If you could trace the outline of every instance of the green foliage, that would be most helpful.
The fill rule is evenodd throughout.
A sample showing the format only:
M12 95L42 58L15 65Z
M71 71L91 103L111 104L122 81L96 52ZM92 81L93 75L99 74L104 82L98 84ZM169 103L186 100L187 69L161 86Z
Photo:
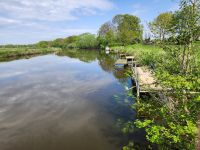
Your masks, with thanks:
M76 44L77 48L84 49L86 49L91 48L89 49L97 48L98 46L98 42L95 36L95 35L88 33L83 33L85 34L81 34L78 38L76 42Z
M49 42L47 41L39 41L41 42L37 43L37 47L42 48L48 48L49 46Z
M64 40L62 38L58 38L60 39L57 39L53 41L49 44L51 44L51 47L55 47L62 48L66 45L64 45Z
M136 60L137 60L139 64L143 65L147 65L153 68L157 65L157 60L160 58L165 55L165 53L161 47L153 45L147 45L137 44L133 44L135 45L123 46L115 46L110 48L112 49L116 49L120 51L120 52L124 52L134 56Z
M107 22L102 25L99 30L98 34L98 38L100 45L100 47L105 48L105 46L110 45L108 46L122 45L126 45L141 42L142 40L143 29L141 25L140 24L140 20L138 17L126 14L124 15L117 15L113 18L111 22Z
M136 127L141 128L145 128L147 134L146 135L147 140L158 145L159 149L194 149L195 147L194 142L195 144L195 138L197 133L197 129L196 124L193 123L193 121L186 120L180 124L175 123L168 120L163 121L160 123L157 122L157 123L152 120L143 120L145 121L136 120L135 123Z
M117 28L117 35L120 43L122 43L124 45L136 43L140 42L142 40L142 36L143 32L142 27L140 24L140 19L138 17L131 15L126 14L124 15L116 15L113 19L113 21L115 25Z
M44 54L55 52L57 52L61 50L57 48L38 48L40 47L35 48L32 46L29 47L25 46L27 47L23 47L7 48L0 48L0 61L6 61L10 59L21 57L29 56L33 55Z
M59 38L55 40L47 42L48 41L42 41L37 44L37 47L40 48L45 48L52 47L65 49L69 48L78 49L89 49L98 48L99 44L95 35L89 33L85 33L83 34L82 34L78 36L70 36L66 38L62 39L64 38ZM108 35L108 39L110 38L109 36L111 35Z
M70 36L68 37L63 39L64 41L63 49L64 48L77 48L77 46L76 42L78 38L78 36Z
M128 145L123 147L122 150L135 150L135 148L133 147L139 148L135 146L133 142L129 142L129 144Z
M152 33L154 34L155 38L157 38L161 40L162 41L166 39L166 36L169 36L171 27L172 25L172 13L170 12L164 12L166 13L162 13L156 17L156 18L153 22L149 23L149 26Z
M109 45L110 46L112 46L115 42L116 38L115 40L115 28L111 22L107 22L102 25L101 26L98 32L98 40L100 44L100 48L105 49L105 47Z

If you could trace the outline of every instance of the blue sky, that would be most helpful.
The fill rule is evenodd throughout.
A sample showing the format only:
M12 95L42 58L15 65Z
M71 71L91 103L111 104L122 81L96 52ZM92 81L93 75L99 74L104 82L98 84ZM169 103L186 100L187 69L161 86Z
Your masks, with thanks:
M66 37L70 35L79 34L86 32L97 33L98 29L100 25L107 21L111 20L114 15L118 14L123 14L127 13L130 14L135 15L141 18L142 23L145 27L145 32L148 32L146 25L149 21L153 20L159 13L167 11L175 11L178 7L178 0L33 0L0 0L0 44L24 44L33 43L37 42L41 40L50 40L61 37Z

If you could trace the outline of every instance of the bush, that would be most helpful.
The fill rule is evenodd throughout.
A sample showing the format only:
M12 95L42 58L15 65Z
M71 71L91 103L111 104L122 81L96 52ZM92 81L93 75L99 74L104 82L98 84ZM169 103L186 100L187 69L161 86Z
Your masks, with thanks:
M98 44L99 46L97 39L94 34L86 33L82 34L78 37L76 44L77 48L83 49L87 49L98 48Z

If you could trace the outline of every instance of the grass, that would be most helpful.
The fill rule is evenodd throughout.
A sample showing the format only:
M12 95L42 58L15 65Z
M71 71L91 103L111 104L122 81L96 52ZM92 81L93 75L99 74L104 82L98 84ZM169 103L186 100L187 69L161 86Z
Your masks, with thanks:
M15 57L27 56L40 54L44 54L48 53L55 52L59 51L61 49L55 48L31 48L33 47L27 48L20 47L18 48L0 48L0 60L4 60Z
M118 50L118 51L126 53L134 56L137 61L141 64L146 65L151 65L155 59L153 58L158 57L164 54L164 53L163 49L157 46L151 45L146 45L138 44L134 44L136 45L120 46L113 47L110 49Z
M150 65L155 62L154 61L156 58L161 57L165 54L164 50L160 47L159 46L151 45L135 44L136 45L121 46L111 47L111 49L115 50L115 49L121 52L123 52L134 56L139 63L145 65ZM199 41L195 43L195 47L197 51L196 56L197 54L197 58L200 62L200 41Z

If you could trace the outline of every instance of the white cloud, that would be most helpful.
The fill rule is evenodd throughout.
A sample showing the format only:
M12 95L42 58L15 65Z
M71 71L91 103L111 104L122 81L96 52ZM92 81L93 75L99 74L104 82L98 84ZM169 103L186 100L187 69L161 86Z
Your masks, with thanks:
M76 35L87 32L94 33L96 33L97 29L87 28L61 28L49 27L46 25L43 26L39 24L28 24L28 25L21 27L12 28L8 29L1 29L0 27L0 44L28 44L35 43L39 41L46 40L52 40L58 38L66 37L72 35ZM24 29L21 29L22 28Z
M71 20L77 19L78 16L74 14L93 14L97 12L98 11L104 10L108 10L113 8L113 3L112 3L108 0L33 0L0 0L0 15L1 13L5 14L11 18L20 19L26 19L37 20L50 21Z
M17 24L21 22L19 21L14 19L10 19L2 17L0 17L0 26L10 25L13 24Z
M110 10L114 8L114 4L109 0L0 0L0 44L17 43L32 43L36 42L40 40L50 40L59 37L65 37L74 34L78 34L86 32L90 32L95 33L95 28L85 26L84 28L81 24L76 26L68 25L68 21L78 20L80 17L100 14L100 12L104 12ZM65 23L65 27L62 26L62 23Z

